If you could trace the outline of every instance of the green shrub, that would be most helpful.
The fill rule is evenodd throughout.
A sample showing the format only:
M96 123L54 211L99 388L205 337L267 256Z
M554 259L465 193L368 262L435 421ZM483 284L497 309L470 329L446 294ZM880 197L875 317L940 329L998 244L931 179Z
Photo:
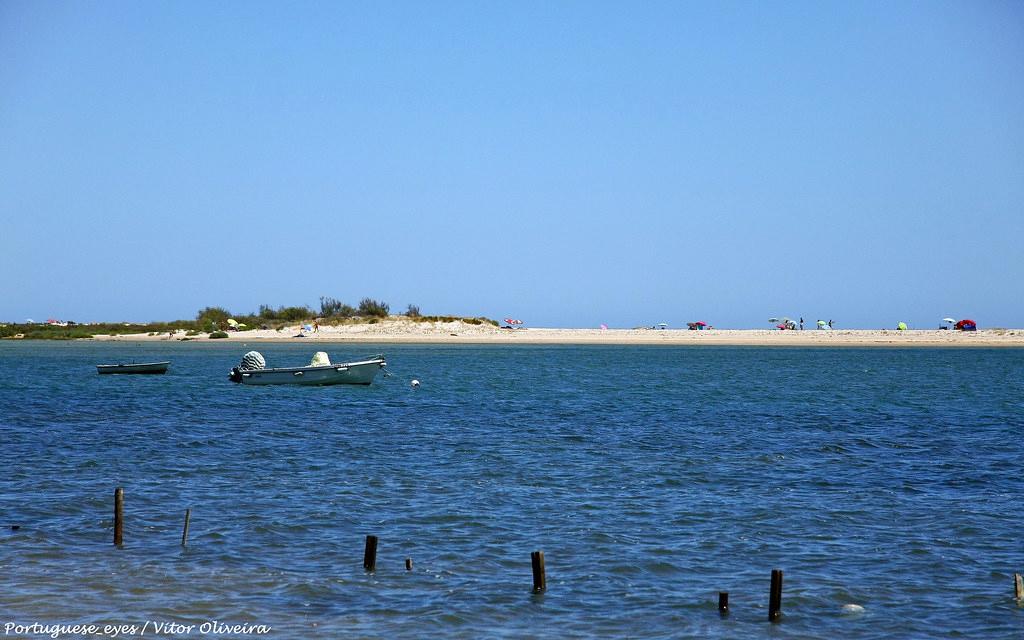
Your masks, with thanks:
M356 314L356 309L349 305L330 297L321 296L320 300L321 304L321 317L328 318L328 317L349 318Z
M290 307L281 307L278 311L279 318L288 321L298 321L310 318L314 316L314 312L307 306L294 306Z
M218 327L225 325L227 320L231 315L226 309L219 307L206 307L197 313L196 321L201 326L213 325Z
M419 305L409 304L405 313L406 316L410 318L419 318L421 315Z
M261 320L276 320L293 322L313 317L315 314L313 310L306 306L279 307L275 310L268 305L261 305L257 314L248 316L243 319L239 319L240 322L255 325L255 322L249 322L248 320L255 321L257 318Z
M209 334L209 339L217 339L228 338L228 334L223 331L215 331Z
M382 317L387 317L389 313L389 304L369 298L365 298L360 301L358 312L359 316Z

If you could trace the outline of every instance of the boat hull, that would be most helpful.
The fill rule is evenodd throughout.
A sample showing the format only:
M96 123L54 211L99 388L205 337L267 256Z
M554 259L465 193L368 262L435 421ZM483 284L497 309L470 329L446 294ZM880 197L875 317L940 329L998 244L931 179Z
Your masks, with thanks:
M285 384L318 386L343 384L368 385L372 383L376 375L387 363L382 359L375 359L366 361L318 366L245 370L234 369L229 377L233 381L249 385L281 385Z
M102 365L96 365L99 374L165 374L169 365L169 361L163 362L122 364Z

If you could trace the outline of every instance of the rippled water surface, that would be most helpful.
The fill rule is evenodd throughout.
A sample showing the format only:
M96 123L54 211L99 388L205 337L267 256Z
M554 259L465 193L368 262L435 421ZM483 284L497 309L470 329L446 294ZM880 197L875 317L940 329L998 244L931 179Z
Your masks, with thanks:
M0 625L8 622L141 624L145 621L256 623L273 627L264 637L480 637L793 638L1022 637L1024 609L1013 601L1012 573L1024 571L1024 350L395 346L281 344L259 346L271 365L301 365L320 347L337 360L385 351L392 374L368 387L244 387L225 378L248 348L237 344L0 343ZM165 376L98 376L95 363L171 359ZM782 622L766 622L771 569L785 570ZM125 487L125 546L113 547L113 490ZM545 551L548 590L532 594L530 551ZM380 536L376 573L362 568L364 536ZM729 591L732 614L722 619L717 612L718 591ZM179 545L185 508L193 511L188 545ZM843 614L847 603L864 606L863 614Z

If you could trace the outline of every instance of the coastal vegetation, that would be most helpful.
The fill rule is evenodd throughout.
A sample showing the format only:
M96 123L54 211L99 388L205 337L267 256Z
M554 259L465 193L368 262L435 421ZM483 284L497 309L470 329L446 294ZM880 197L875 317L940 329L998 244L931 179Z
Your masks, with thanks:
M319 317L325 319L346 319L360 317L379 318L388 316L390 307L387 303L370 298L362 298L357 309L330 297L322 297L320 299L321 307ZM308 317L313 311L309 311Z
M87 339L99 335L167 334L172 336L180 331L188 339L206 333L212 337L227 337L227 331L249 331L257 329L280 330L289 325L317 321L322 325L375 324L390 317L390 304L367 296L355 307L331 297L321 296L319 313L309 306L280 306L260 305L256 313L234 314L222 306L207 306L197 312L194 320L157 321L146 323L110 322L82 324L71 321L58 323L0 323L0 339L38 339L61 340ZM418 305L409 304L402 317L418 323L461 322L473 325L489 324L498 327L497 321L484 317L465 317L446 315L422 315Z
M0 324L0 338L11 338L67 340L90 338L96 335L115 335L149 333L168 333L192 330L195 322L184 320L171 322L131 323L97 323L85 324L69 323L65 326L36 323L12 324Z

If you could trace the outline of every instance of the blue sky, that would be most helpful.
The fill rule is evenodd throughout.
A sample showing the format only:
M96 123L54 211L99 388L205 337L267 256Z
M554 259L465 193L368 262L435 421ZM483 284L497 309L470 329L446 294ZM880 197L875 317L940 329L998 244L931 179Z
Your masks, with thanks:
M245 313L263 304L317 306L322 294L353 303L367 296L387 301L395 311L415 302L424 313L520 317L532 326L630 326L703 320L721 327L761 327L773 315L836 320L838 327L935 327L942 316L973 317L982 326L1024 326L1024 6L1019 2L557 2L487 3L52 2L4 0L0 13L0 320L63 318L82 322L189 318L207 304Z

